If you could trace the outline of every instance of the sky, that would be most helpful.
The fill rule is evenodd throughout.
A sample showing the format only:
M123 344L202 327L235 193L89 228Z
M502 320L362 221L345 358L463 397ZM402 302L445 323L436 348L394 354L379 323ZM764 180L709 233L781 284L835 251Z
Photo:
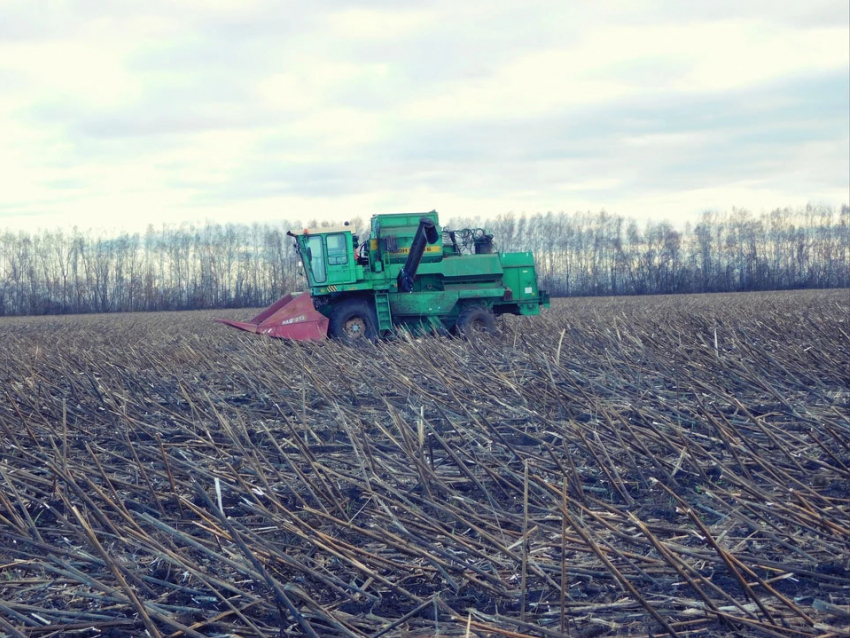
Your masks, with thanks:
M745 208L757 212L812 203L839 206L850 201L850 10L848 0L713 0L709 2L545 0L390 2L243 0L0 0L0 231L66 228L131 231L180 223L274 222L283 218L338 221L380 213L437 210L449 218L601 210L641 220L694 221L701 211Z

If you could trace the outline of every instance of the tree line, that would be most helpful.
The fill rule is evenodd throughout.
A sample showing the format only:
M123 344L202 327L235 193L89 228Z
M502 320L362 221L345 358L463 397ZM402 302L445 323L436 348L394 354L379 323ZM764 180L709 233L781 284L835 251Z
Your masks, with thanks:
M491 219L455 218L448 221L449 228L485 227L493 234L498 251L534 251L540 285L554 296L616 295L721 292L850 286L850 206L808 206L804 209L778 209L756 215L744 210L703 213L697 222L679 230L668 222L647 222L642 225L626 217L601 211L597 213L504 214ZM298 220L271 224L183 225L106 237L79 231L0 232L0 315L51 314L266 306L287 291L304 289L304 277L287 229L304 227ZM354 228L369 228L361 219L353 219Z
M778 209L757 215L737 208L729 212L704 212L698 221L680 230L667 222L647 222L642 228L633 220L604 212L593 214L548 214L529 217L501 216L487 223L504 250L534 250L541 286L560 296L666 294L847 287L850 283L850 208L845 205L839 210L826 206L809 206L802 210Z

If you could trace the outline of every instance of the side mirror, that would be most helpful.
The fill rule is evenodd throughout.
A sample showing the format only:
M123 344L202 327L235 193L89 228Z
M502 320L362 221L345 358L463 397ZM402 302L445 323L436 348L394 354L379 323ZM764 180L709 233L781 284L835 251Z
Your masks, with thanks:
M306 252L306 253L308 260L312 261L312 251L310 247L307 247Z

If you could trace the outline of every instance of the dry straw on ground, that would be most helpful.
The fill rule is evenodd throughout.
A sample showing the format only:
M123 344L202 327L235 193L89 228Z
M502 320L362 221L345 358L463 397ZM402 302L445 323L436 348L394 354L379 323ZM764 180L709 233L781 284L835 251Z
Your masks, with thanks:
M397 340L363 348L280 343L206 322L209 312L0 320L0 636L344 636L348 637L453 636L745 635L785 636L846 635L850 621L850 433L847 384L850 346L847 291L557 301L540 318L505 318L499 337L465 342L436 337Z

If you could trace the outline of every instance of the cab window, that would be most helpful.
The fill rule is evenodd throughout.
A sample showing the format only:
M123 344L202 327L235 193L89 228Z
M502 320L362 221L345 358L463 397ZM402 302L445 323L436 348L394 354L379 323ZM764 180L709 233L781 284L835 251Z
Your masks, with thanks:
M314 283L322 283L326 281L326 269L324 248L324 244L322 236L312 236L307 239L308 258L310 263L310 267L313 277Z
M348 261L348 254L346 236L345 234L331 234L327 236L328 265L345 265Z

